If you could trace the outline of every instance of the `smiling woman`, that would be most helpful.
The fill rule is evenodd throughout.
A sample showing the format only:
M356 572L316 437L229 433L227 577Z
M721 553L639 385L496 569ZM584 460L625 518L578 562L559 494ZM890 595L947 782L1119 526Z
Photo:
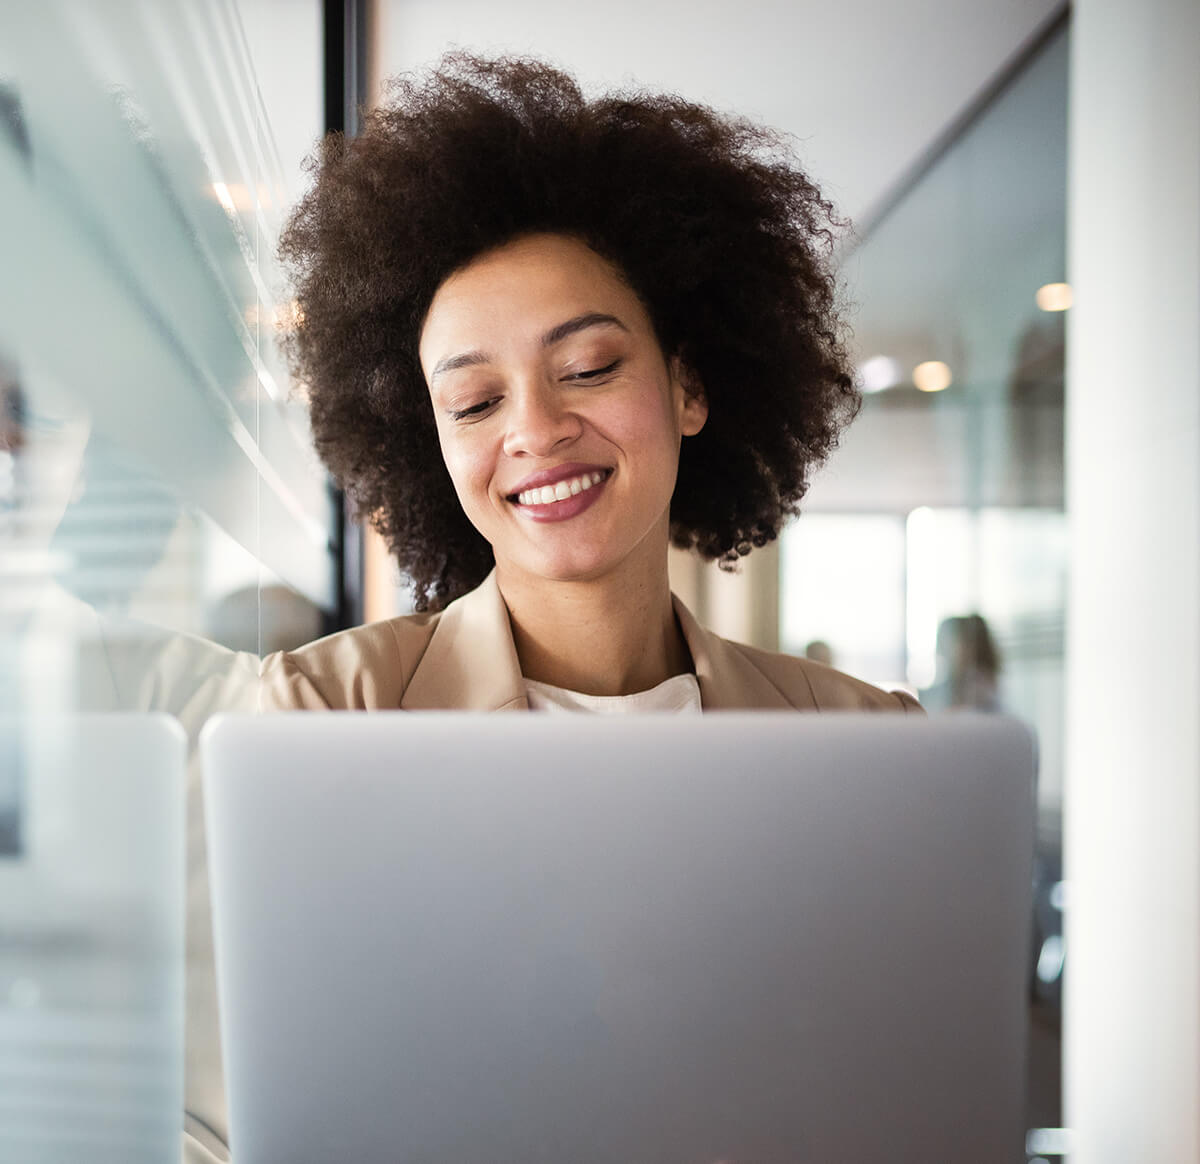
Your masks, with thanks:
M775 538L859 403L841 343L829 262L833 223L829 207L774 133L668 95L617 94L588 101L566 73L533 60L485 60L460 53L426 76L402 77L356 139L327 138L315 167L315 183L285 230L280 252L293 271L302 324L291 336L291 363L308 390L316 445L340 485L380 529L414 588L421 615L348 632L266 664L267 702L282 706L500 708L641 697L667 683L694 710L719 706L902 706L904 701L810 664L727 644L702 631L669 592L666 555L671 542L728 565Z
M261 708L643 711L917 709L908 695L887 693L816 663L734 644L704 630L668 589L669 543L730 563L774 538L857 405L833 310L829 207L771 133L669 96L613 96L586 102L569 76L540 63L455 57L427 78L402 79L359 137L324 142L311 191L293 214L281 247L295 279L301 324L291 335L292 366L308 390L316 445L338 482L380 529L413 584L421 613L344 631L262 663ZM189 1107L215 1136L225 1126L212 1012L200 997L192 1001ZM193 927L207 928L204 862L192 865Z
M427 368L442 455L465 514L491 546L502 587L538 584L539 579L584 580L620 573L624 585L661 570L682 437L699 433L708 410L701 393L685 391L678 369L665 361L646 311L612 266L581 242L561 235L532 235L480 257L446 281L434 297L420 340L420 355ZM438 356L472 342L483 343L468 365L446 370L462 358Z
M421 346L435 296L476 260L523 237L552 234L582 243L637 304L663 357L708 405L714 421L683 447L668 523L674 544L729 562L774 538L858 404L840 337L829 258L834 234L830 208L775 133L668 95L614 94L587 101L569 75L538 62L454 56L430 74L402 77L356 139L328 138L317 161L315 184L283 235L282 256L294 271L305 325L293 335L293 366L309 388L317 447L341 485L379 527L414 586L418 609L437 609L479 584L494 566L492 548L460 507L440 457L429 393ZM477 365L485 345L471 337L433 358ZM546 329L568 322L579 312L564 310L545 323ZM591 373L613 361L609 359L573 372Z

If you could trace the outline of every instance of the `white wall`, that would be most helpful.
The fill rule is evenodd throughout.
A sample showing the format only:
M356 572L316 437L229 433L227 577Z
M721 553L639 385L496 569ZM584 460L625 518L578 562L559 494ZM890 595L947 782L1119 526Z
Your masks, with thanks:
M841 0L836 4L799 4L783 0L694 0L685 6L672 0L613 0L589 4L539 0L381 0L380 69L384 75L433 63L448 47L463 46L486 52L513 51L538 54L563 65L588 86L607 88L632 82L669 90L762 121L796 135L802 161L844 213L855 218L867 213L1060 6L1059 0L905 0Z
M1067 914L1066 1121L1075 1131L1073 1164L1200 1161L1200 567L1200 6L1193 0L1077 0L1074 10L1070 145L1069 264L1076 295L1068 335L1068 506L1073 526L1068 657L1066 856L1070 894Z

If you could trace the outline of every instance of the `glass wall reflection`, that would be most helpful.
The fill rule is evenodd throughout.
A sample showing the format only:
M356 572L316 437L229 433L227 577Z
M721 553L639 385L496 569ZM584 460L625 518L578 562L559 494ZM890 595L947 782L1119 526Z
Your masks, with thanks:
M781 551L781 639L789 652L827 651L837 666L884 685L905 683L934 715L963 710L1010 712L1034 726L1038 742L1039 833L1030 982L1032 998L1029 1125L1058 1125L1058 1006L1063 970L1061 862L1065 599L1068 568L1063 463L1064 319L1072 297L1065 280L1068 31L1063 24L907 190L864 228L860 243L844 264L844 279L855 304L853 342L865 403L828 470L815 481L802 518L784 536Z
M283 19L266 0L50 1L0 9L0 709L0 1127L0 1160L158 1160L178 1155L182 1078L185 743L157 712L176 716L192 738L212 712L252 705L259 655L316 638L333 603L332 502L310 444L304 401L287 376L277 340L295 321L273 253L283 216L297 194L298 157L321 133L320 5L297 0Z
M1041 807L1047 824L1056 825L1061 803L1062 642L1066 568L1063 484L1063 396L1065 238L1067 32L1053 35L1032 60L908 190L873 223L844 265L844 278L854 302L853 343L866 402L829 468L815 480L802 519L786 532L782 549L781 632L784 648L800 654L811 640L827 641L839 666L880 683L902 682L923 693L933 711L960 705L953 671L967 665L960 621L977 617L985 622L995 671L991 703L1035 723L1042 743Z

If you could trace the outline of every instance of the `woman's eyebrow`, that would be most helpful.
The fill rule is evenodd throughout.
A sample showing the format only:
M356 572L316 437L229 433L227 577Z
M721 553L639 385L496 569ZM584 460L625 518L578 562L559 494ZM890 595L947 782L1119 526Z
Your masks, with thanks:
M628 333L629 329L616 317L606 313L593 312L583 314L559 324L542 336L542 347L549 347L583 330L597 326L614 326Z
M463 368L489 363L491 357L478 349L444 358L437 363L430 374L429 380L431 384L443 374Z

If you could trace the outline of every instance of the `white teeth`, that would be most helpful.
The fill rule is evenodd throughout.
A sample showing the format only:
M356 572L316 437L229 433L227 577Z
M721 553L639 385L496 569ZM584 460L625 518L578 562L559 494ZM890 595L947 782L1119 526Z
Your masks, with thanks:
M516 500L520 505L546 505L560 500L564 500L594 486L603 480L606 475L602 472L591 472L576 478L560 481L555 484L527 490L518 494Z

